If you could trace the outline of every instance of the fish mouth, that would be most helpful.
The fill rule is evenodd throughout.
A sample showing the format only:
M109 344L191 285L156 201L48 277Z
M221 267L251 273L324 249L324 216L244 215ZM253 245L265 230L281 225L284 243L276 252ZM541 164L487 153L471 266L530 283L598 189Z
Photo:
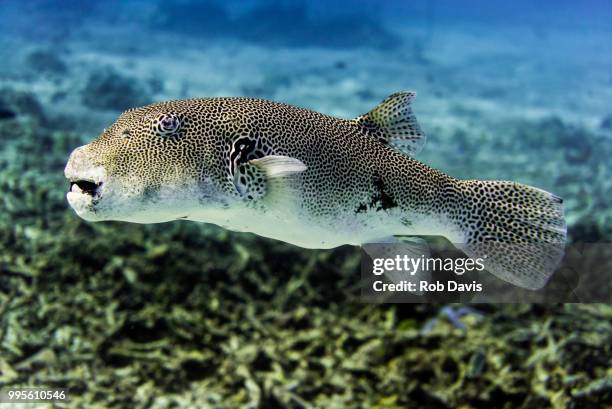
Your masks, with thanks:
M92 198L98 198L100 195L100 187L102 186L102 182L96 182L90 179L78 179L74 180L69 180L69 193L81 194L90 196Z
M85 179L79 178L77 179L69 179L69 190L66 196L69 204L78 215L84 219L90 221L96 221L100 220L97 209L102 193L103 182L96 182L92 179Z

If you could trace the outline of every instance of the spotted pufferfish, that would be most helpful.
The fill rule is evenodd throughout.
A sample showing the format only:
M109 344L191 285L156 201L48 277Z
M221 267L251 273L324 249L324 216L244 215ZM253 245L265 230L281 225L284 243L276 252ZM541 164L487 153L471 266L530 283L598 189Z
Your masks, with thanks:
M139 223L156 223L182 219L215 224L234 231L250 232L306 248L328 249L340 246L393 241L396 237L434 235L444 236L469 256L477 256L486 249L486 269L499 278L524 288L537 289L545 285L563 255L566 232L562 201L559 197L540 189L509 181L458 180L414 159L426 141L411 108L415 92L399 92L390 96L368 113L353 119L345 120L281 103L251 98L209 98L169 101L127 110L93 142L74 149L64 171L71 185L66 199L79 216L89 221L117 220Z

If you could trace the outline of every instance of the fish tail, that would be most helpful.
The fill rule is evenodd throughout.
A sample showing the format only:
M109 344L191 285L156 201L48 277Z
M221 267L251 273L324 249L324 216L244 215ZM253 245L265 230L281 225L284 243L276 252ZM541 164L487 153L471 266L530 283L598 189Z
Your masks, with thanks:
M563 257L566 238L566 225L561 198L543 190L514 182L466 180L468 181L456 181L459 187L458 197L459 203L449 207L448 215L463 236L463 244L458 246L470 257L483 257L486 269L501 279L521 287L536 290L545 285Z

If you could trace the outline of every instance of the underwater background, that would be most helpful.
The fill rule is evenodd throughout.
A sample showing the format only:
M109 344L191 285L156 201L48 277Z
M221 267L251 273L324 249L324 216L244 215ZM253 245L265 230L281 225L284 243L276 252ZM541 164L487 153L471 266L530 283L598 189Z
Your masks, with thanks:
M363 304L354 290L359 273L360 249L348 246L332 250L306 250L277 241L188 221L146 226L116 222L88 223L77 217L64 200L68 185L62 171L71 150L92 140L125 109L167 99L214 96L248 96L271 99L346 118L363 115L389 94L403 89L419 92L413 108L429 140L417 159L457 177L513 180L546 189L564 198L570 243L610 243L612 230L612 6L606 1L324 1L274 1L206 2L180 0L80 1L0 1L0 387L44 386L69 388L71 401L47 407L180 408L612 408L612 306L604 304L508 304L476 306L482 314L465 316L462 329L440 314L444 304ZM606 256L598 267L612 273L612 257Z

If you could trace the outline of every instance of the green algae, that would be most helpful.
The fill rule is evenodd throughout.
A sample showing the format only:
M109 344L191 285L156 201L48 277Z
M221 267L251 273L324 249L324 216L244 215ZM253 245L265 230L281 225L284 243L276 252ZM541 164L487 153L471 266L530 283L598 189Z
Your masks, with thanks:
M79 135L51 130L35 115L17 107L18 117L0 123L0 386L41 386L69 388L72 401L56 407L119 407L142 408L191 407L216 408L544 408L599 408L612 402L611 372L612 308L606 305L529 305L481 306L484 318L465 317L465 332L442 320L426 335L419 329L438 312L438 305L371 305L358 303L354 284L359 272L359 251L348 246L331 251L308 251L251 235L233 233L210 226L184 222L147 226L122 223L85 223L68 209L63 196L67 186L61 171L69 150L80 143Z

